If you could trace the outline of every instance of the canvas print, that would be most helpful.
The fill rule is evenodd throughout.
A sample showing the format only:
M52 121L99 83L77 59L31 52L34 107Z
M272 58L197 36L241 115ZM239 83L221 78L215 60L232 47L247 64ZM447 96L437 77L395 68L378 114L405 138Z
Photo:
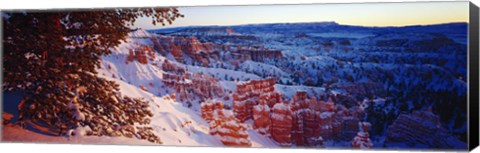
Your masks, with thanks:
M230 147L380 149L467 150L467 58L468 2L420 2L414 3L385 3L276 5L129 8L52 10L2 10L2 75L2 142L147 145Z

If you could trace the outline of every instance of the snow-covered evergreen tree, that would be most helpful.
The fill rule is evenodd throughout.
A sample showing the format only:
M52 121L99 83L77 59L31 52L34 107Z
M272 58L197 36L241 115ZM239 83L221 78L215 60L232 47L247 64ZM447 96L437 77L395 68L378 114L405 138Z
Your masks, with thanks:
M133 8L131 9L121 9L94 11L67 11L45 12L7 12L2 14L4 38L3 70L4 74L3 86L6 91L12 91L19 90L25 93L22 101L19 106L20 122L29 121L47 126L52 129L58 129L59 134L67 134L68 129L75 129L79 127L88 127L87 135L108 135L112 136L133 134L140 138L155 142L160 142L159 138L153 135L150 128L139 127L135 130L131 128L135 125L140 125L150 123L148 117L153 115L148 109L148 104L145 100L129 98L121 95L117 84L113 82L96 76L96 67L100 66L100 57L111 53L110 48L117 46L124 40L130 31L129 25L133 24L138 16L151 16L153 24L159 23L163 24L170 23L177 18L183 16L174 8Z

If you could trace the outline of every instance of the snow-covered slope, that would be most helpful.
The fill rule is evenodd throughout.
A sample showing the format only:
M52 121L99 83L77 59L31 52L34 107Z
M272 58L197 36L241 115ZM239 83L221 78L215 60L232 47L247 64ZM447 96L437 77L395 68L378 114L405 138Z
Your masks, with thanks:
M224 146L218 139L208 133L209 129L208 124L200 115L200 114L182 105L181 103L177 102L168 96L158 97L139 88L126 83L120 80L112 78L107 78L107 79L116 81L120 86L120 91L126 95L131 97L144 98L150 101L150 109L155 115L151 118L152 122L150 125L161 139L164 145L187 146ZM250 134L254 135L251 139L253 147L275 147L276 143L264 136L260 135L250 128Z
M147 64L142 64L136 61L125 63L125 59L129 53L124 51L133 46L131 45L137 43L150 44L149 40L143 39L130 38L124 43L115 49L114 53L103 58L102 63L102 67L98 69L100 75L110 80L113 80L119 84L121 92L128 96L133 97L143 98L150 101L150 107L154 115L150 126L154 128L155 133L159 136L165 145L208 146L223 146L223 144L216 138L208 133L209 128L207 122L200 117L200 113L184 106L170 97L166 88L162 88L162 74L165 73L160 67L163 62L168 59L157 53L154 59ZM274 141L253 131L250 126L249 132L253 147L272 147L277 146ZM244 76L250 79L259 78L254 75L236 74L232 72L236 71L226 70L223 72L219 69L202 68L187 66L173 61L169 61L180 66L185 67L192 72L201 72L205 73L214 72L239 76ZM142 90L138 87L142 85L146 87L147 91ZM153 84L153 86L147 86L147 84Z
M155 134L160 137L163 145L188 146L224 146L218 137L209 134L209 125L200 115L200 113L184 106L184 105L171 97L171 92L162 82L164 72L161 67L164 61L169 59L155 52L155 57L147 64L143 64L137 61L125 62L130 51L140 45L151 45L152 43L147 37L152 36L146 31L138 30L131 33L130 38L117 47L112 49L113 53L107 56L102 57L101 66L97 69L98 76L115 82L120 85L120 91L123 95L135 98L143 98L149 102L150 110L154 114L151 118L151 122L148 126L152 127ZM79 135L67 137L63 136L55 136L45 135L21 128L15 125L7 125L3 130L3 140L8 141L35 142L70 143L93 144L126 144L149 145L156 145L145 140L141 140L136 138L116 137L95 137ZM223 75L228 74L234 76L244 76L238 79L255 79L260 77L252 74L247 74L230 70L224 70L208 68L196 68L169 60L173 63L181 67L185 67L189 69L194 73L201 72L206 74L216 72ZM259 134L252 129L251 123L248 130L253 147L273 147L278 146L274 141L269 138ZM146 91L141 89L140 86L146 87Z
M115 78L108 76L104 76L104 78L114 81L120 85L120 92L125 95L136 98L142 98L150 102L150 109L154 114L151 120L150 126L154 129L154 131L160 138L164 145L187 146L224 146L216 137L209 134L209 130L208 123L200 117L199 113L192 110L175 101L168 96L158 97L137 87ZM46 135L23 129L15 125L6 125L3 130L3 141L35 142L69 143L90 144L124 144L147 145L156 145L147 141L134 138L118 137L109 137L105 136L99 137L84 136L80 135L70 137L54 136ZM252 147L274 147L278 145L270 139L255 132L255 131L250 128L248 133L251 135Z

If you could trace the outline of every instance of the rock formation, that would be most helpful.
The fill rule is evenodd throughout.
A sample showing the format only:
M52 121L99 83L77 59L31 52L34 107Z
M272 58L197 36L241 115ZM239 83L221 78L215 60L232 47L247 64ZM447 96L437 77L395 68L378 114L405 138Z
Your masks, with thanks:
M277 103L283 102L282 101L282 95L278 92L267 92L269 93L261 94L259 97L259 103L265 103L270 108L271 108Z
M236 56L235 57L236 59L240 59L242 61L249 60L262 62L263 61L266 59L271 59L280 58L283 56L282 52L278 50L274 50L268 49L262 46L256 47L244 47L238 46L240 47L237 47L235 52L231 53Z
M318 124L320 120L320 112L320 108L318 107L316 99L308 99L307 93L304 91L299 91L294 95L291 103L293 120L292 133L292 139L294 143L298 146L312 146L317 144L313 144L315 139L319 137L321 132L320 126L322 125Z
M200 106L201 112L201 114L202 118L206 120L206 121L210 121L214 120L213 112L215 111L222 110L224 108L224 104L220 101L208 100L205 102L201 103L201 108Z
M210 123L210 134L213 135L217 135L219 136L221 141L224 145L231 146L242 146L247 147L252 145L247 132L247 127L245 124L241 123L236 119L231 111L226 110L222 109L223 110L215 110L213 113L213 119Z
M254 129L260 133L261 134L268 135L266 136L270 135L271 122L270 117L270 108L266 103L265 101L261 101L259 104L253 107L253 113Z
M323 142L323 139L331 139L350 140L358 133L358 123L362 113L361 110L356 107L349 109L341 107L337 111L335 104L330 100L326 102L321 100L317 100L315 97L309 98L307 93L303 91L299 91L293 96L291 104L292 116L293 121L292 130L292 141L298 146L322 146Z
M387 132L386 144L388 148L389 147L403 146L407 145L414 148L434 148L465 149L467 148L467 144L459 140L442 127L438 116L429 111L415 111L410 114L401 114L392 125L388 127Z
M184 63L186 58L192 59L192 62L200 64L204 66L208 66L210 64L210 60L220 61L221 59L227 57L220 57L220 55L227 55L225 54L219 54L222 53L229 52L233 59L229 60L230 62L235 61L243 62L245 60L262 61L265 59L270 59L279 58L283 56L281 51L268 49L264 47L258 47L242 46L234 47L222 44L217 43L205 42L200 42L196 37L192 36L160 36L156 37L153 37L150 39L153 43L154 47L160 54L165 55L169 53L174 57L176 61Z
M218 135L221 141L224 145L231 146L251 146L251 143L247 131L247 126L244 124L239 122L233 115L232 111L223 109L224 105L221 101L211 100L207 100L201 104L201 114L202 118L206 120L209 124L210 132L208 132L212 135Z
M219 52L227 49L224 45L220 45L211 43L203 43L198 41L196 37L167 36L163 36L159 37L150 38L154 45L155 48L160 54L165 55L169 53L179 62L184 62L185 56L187 56L195 62L199 63L205 66L209 65L209 58L213 58L218 60Z
M177 94L177 99L180 101L192 100L196 98L200 98L200 100L204 100L213 98L218 97L223 97L224 95L222 87L217 84L219 80L208 75L197 73L193 74L186 71L184 67L179 67L176 65L165 60L162 65L162 69L166 72L163 75L163 83L167 86L174 89Z
M369 129L371 128L371 124L367 122L359 122L359 132L358 132L356 137L353 139L352 143L352 147L355 148L365 149L372 148L373 146L373 144L369 137Z
M325 139L331 139L337 136L342 130L342 120L340 120L335 113L331 112L324 112L319 114L318 125L319 123L319 133L318 135Z
M300 91L294 94L291 104L292 114L292 141L298 146L302 146L305 144L304 137L304 118L305 114L308 109L307 97L307 93L304 91Z
M271 133L272 139L279 143L280 145L285 146L290 146L291 144L291 140L292 120L292 115L289 104L279 103L278 103L273 106L271 114Z
M133 61L136 60L140 63L143 64L148 64L149 59L150 60L152 60L155 58L155 54L153 49L151 46L140 44L136 42L133 43L133 48L130 48L129 50L129 54L126 59L126 63L128 64L128 63Z
M273 78L267 78L269 79L257 80L253 80L243 83L237 85L237 90L232 94L233 100L233 110L237 118L242 122L248 119L252 119L253 110L253 106L257 105L260 101L264 101L265 104L272 105L276 103L281 103L281 98L280 94L274 91L275 79Z

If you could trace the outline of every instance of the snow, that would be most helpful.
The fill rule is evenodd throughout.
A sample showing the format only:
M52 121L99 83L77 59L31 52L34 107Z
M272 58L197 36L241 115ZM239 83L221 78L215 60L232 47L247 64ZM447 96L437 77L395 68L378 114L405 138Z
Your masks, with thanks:
M155 57L146 64L142 64L136 61L126 62L129 51L139 45L153 46L153 42L148 38L152 36L159 36L140 29L130 33L129 38L117 47L111 49L113 54L102 57L101 66L97 68L99 76L114 81L120 85L120 92L124 95L137 98L142 98L149 102L151 110L154 114L149 125L154 129L154 133L159 136L164 145L187 146L224 146L218 137L209 134L209 125L199 114L200 100L192 102L192 107L187 109L186 104L175 100L170 97L172 89L162 83L164 72L160 66L167 60L178 67L184 68L190 73L202 73L219 79L218 85L228 94L236 90L236 85L247 81L273 77L283 84L275 84L275 91L281 93L283 97L290 100L297 91L306 91L309 96L318 96L327 92L324 86L315 84L311 86L301 85L305 78L320 79L327 81L335 81L334 85L351 84L355 82L376 82L369 75L384 77L379 72L393 72L391 82L382 85L392 91L398 90L403 98L409 95L407 91L421 84L430 91L452 91L458 89L466 89L467 83L462 78L466 70L458 60L463 58L455 53L447 54L426 52L406 53L402 46L395 46L379 47L375 45L378 41L403 40L410 42L435 39L433 35L418 33L373 34L368 30L357 32L350 32L308 31L305 38L291 39L296 33L281 34L274 32L264 32L256 30L248 33L259 39L259 43L270 49L282 51L283 57L279 59L281 64L274 61L260 62L248 60L240 62L238 69L224 61L213 61L206 67L190 65L192 58L185 57L186 64L176 61L171 54L162 55L156 52ZM69 131L69 136L50 136L23 129L9 124L4 130L4 139L12 141L70 143L105 144L130 144L155 145L150 142L134 138L116 137L94 137L84 136L89 127L81 127ZM252 142L252 147L278 147L276 142L252 129L253 120L247 120L247 132ZM337 48L327 52L324 48L319 47L322 42L343 39L351 40L352 52L348 53ZM73 101L69 105L75 119L84 120L85 116ZM380 97L372 100L364 101L361 107L362 111L368 106L367 102L373 103L375 107L383 106L386 100ZM337 142L327 139L324 146L331 147L341 147L350 146L350 142ZM429 63L417 62L416 58L429 60L434 59L440 59L448 61L443 65ZM294 85L284 85L284 82L292 82L293 76L297 69L304 76ZM434 72L431 79L426 82L419 77L419 72ZM385 114L394 111L398 113L397 107L390 102L384 109ZM329 88L328 94L349 94L341 89ZM226 100L221 97L214 97L228 106L232 106L232 99ZM413 109L416 102L408 99L403 103L407 103L408 109ZM454 36L454 41L463 42L465 37L460 34ZM273 109L290 109L284 104L276 104ZM320 118L329 118L333 112L325 112L320 114ZM216 35L216 33L193 33L187 32L188 35ZM283 119L285 115L275 114L270 114L273 119ZM352 75L355 81L347 81L343 78L348 75ZM291 26L287 24L272 25L278 28ZM465 95L467 90L457 90L459 95ZM182 83L192 83L191 79L184 79ZM11 122L15 122L15 112L7 112L14 116ZM390 84L398 84L405 85L400 88ZM263 109L259 106L254 106L256 110ZM146 87L146 92L138 87ZM465 130L467 126L463 126L460 130ZM406 59L399 62L395 59ZM224 67L218 69L220 63ZM380 137L382 143L385 137ZM332 128L327 125L323 128ZM362 69L359 73L354 71ZM332 41L337 46L338 42ZM317 50L313 47L322 48Z
M187 146L224 146L219 139L209 134L209 126L207 122L200 117L199 113L184 106L173 99L165 92L159 97L153 93L161 92L162 88L149 89L149 92L142 90L137 86L147 84L152 82L156 85L160 86L163 72L159 67L151 64L141 64L135 61L126 64L125 59L128 54L125 50L129 47L132 40L128 43L124 43L117 48L114 53L103 58L102 65L98 70L99 76L116 82L120 86L120 91L123 95L135 98L142 98L149 102L150 109L154 114L149 125L154 129L154 133L159 136L164 145ZM155 145L147 141L134 138L116 137L106 137L108 136L96 137L84 136L85 132L90 129L87 127L80 127L70 131L72 137L62 137L45 135L13 126L8 126L5 130L4 140L9 141L43 142L64 143L101 144L130 144ZM273 147L278 146L272 140L253 131L250 126L249 133L254 147ZM235 76L245 76L250 79L260 78L251 74L247 74L230 70L223 70L208 68L197 68L195 72L222 72L222 74L229 74ZM234 82L224 81L222 83L234 90ZM153 61L160 65L165 58L159 56ZM74 110L79 109L72 101L69 105ZM79 111L75 117L82 120L82 115Z
M253 109L257 111L261 111L266 110L264 111L270 112L270 108L266 105L257 105L253 106ZM255 118L255 115L254 116Z
M141 29L138 29L134 31L129 34L130 37L139 38L152 37L150 36L154 35L146 31Z
M275 84L275 91L277 91L281 93L284 96L291 98L293 98L293 95L298 91L305 91L310 95L316 95L321 93L325 93L325 88L321 87L316 87L300 86L302 85L296 86L291 86L287 85Z
M209 127L206 121L201 118L198 113L185 107L180 103L176 102L168 96L158 97L152 94L142 90L135 86L129 84L117 79L111 78L107 78L116 81L120 86L120 91L128 96L136 98L144 98L150 102L150 108L154 115L151 119L152 121L150 125L154 130L154 131L161 139L164 145L189 146L222 146L221 142L213 137L208 132ZM192 124L185 124L190 123Z
M372 34L356 33L347 32L343 33L331 32L333 33L310 33L307 35L315 37L333 38L354 38L358 39L359 38L363 38L373 36Z
M269 116L273 119L280 120L281 120L285 118L285 115L281 114L276 114L274 113Z
M290 106L283 103L278 103L274 105L273 109L276 110L289 110L290 108L288 107Z
M30 142L53 143L57 143L80 144L97 144L120 145L154 145L154 144L145 140L135 139L123 137L110 137L102 136L104 137L88 136L76 136L72 137L54 136L37 133L29 130L26 130L18 126L9 124L9 125L3 126L2 137L2 142Z
M249 80L253 80L260 79L262 78L257 75L240 71L236 71L232 70L217 68L212 68L196 66L191 66L187 65L186 67L190 72L199 73L210 74L208 75L214 76L222 80L224 80L224 76L228 76L226 77L231 78L242 80L244 81Z
M327 118L332 117L330 116L334 115L334 112L323 112L320 114L320 118L324 119Z
M154 115L149 126L153 127L154 131L160 138L164 145L189 146L224 146L221 142L208 133L208 124L195 112L185 107L171 99L167 96L163 97L157 97L152 94L142 90L137 87L120 80L113 78L105 77L109 80L112 80L119 84L121 93L134 98L143 98L150 102L150 108ZM55 136L51 136L40 134L13 126L6 126L4 134L3 140L8 141L44 142L65 143L99 144L140 144L155 145L147 141L141 140L135 138L115 137L109 137L105 136L99 137L81 136L86 129L76 129L72 132L81 134L72 138L68 138Z
M244 62L243 62L240 67L243 71L248 71L258 75L260 74L273 77L279 78L286 77L284 78L289 78L289 74L288 74L282 70L275 66L263 63L248 60Z
M269 148L274 147L278 147L279 145L279 144L271 139L260 134L256 131L252 129L248 129L250 130L247 130L249 136L252 142L252 147Z
M86 136L86 133L89 131L91 131L91 128L88 126L82 127L80 126L75 129L73 129L68 132L67 131L68 136Z

